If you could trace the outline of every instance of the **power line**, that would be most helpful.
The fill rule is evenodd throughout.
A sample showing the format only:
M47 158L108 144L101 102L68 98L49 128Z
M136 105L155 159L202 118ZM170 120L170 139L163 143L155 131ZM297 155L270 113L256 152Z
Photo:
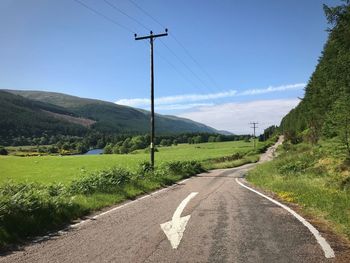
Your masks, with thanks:
M118 26L129 32L134 33L135 33L135 31L128 27L107 16L95 9L87 5L83 2L79 0L74 0L74 1L82 6L87 9L99 16L112 23Z
M161 43L172 53L172 55L176 57L176 58L190 73L206 87L211 91L213 91L213 89L201 78L175 53L171 48L160 39ZM118 7L107 0L104 0L105 4L106 3L114 9L119 12L131 19L141 26L147 30L151 30L141 22L135 18L131 16L122 10ZM145 10L133 1L129 0L129 1L142 11L145 14L150 17L157 23L164 28L165 28L161 23ZM180 45L185 49L183 45L173 36L173 37L178 43ZM191 56L187 50L186 51L190 57ZM199 64L196 60L195 63L199 65ZM172 63L172 67L175 68L175 67ZM191 58L195 60L193 57ZM179 72L178 70L175 71Z
M159 27L165 28L165 26L161 23L154 17L144 9L133 1L134 0L129 0L130 2L145 14L149 17L155 22L159 25L161 26Z
M105 0L103 1L115 10L119 12L135 22L142 27L147 30L149 31L151 30L142 23L135 18L129 15L125 12L119 8L118 7L107 0Z
M190 79L182 72L176 68L176 66L172 63L164 56L160 53L156 51L155 53L159 56L167 63L172 67L174 71L190 84L197 89L198 88L196 83L194 82Z
M174 35L170 33L169 35L170 35L185 52L201 70L207 77L207 78L211 80L211 82L217 86L218 85L217 83L209 74L200 64L190 53L185 47Z
M201 70L207 77L209 79L210 79L213 84L218 85L216 81L212 77L201 65L191 54L185 46L177 39L173 33L169 33L169 34L177 43L193 61ZM134 1L133 0L129 0L130 2L145 14L149 17L155 22L163 28L165 28L165 26L143 8Z
M128 27L105 15L99 11L89 6L80 0L74 0L74 1L97 15L110 22L118 26L131 33L135 33L135 31ZM209 86L183 61L171 48L162 41L161 41L164 46L179 60L181 64L182 64L203 84L211 90ZM184 74L173 64L167 59L158 52L156 52L159 56L171 66L180 76L198 90L198 86ZM103 1L110 6L110 7L126 16L130 19L134 21L142 27L148 29L149 28L135 18L131 16L107 0ZM141 7L133 1L129 0L132 3L142 11L148 16L152 18L155 22L162 26L162 24ZM175 39L174 36L171 37ZM178 44L180 42L177 40Z
M165 41L160 40L163 45L177 58L179 62L185 66L201 83L209 89L211 90L210 86L207 85L193 70L178 56L168 45L163 42Z

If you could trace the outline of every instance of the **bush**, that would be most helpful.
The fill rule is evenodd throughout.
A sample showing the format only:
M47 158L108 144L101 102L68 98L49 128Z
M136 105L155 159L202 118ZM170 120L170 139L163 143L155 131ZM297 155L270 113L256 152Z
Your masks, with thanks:
M146 161L145 161L141 163L140 163L137 170L138 175L142 176L146 175L151 172L153 171L151 170L153 170L150 162Z
M0 248L6 244L20 240L32 236L39 235L58 228L69 222L73 219L77 218L89 212L92 207L78 201L79 198L87 199L91 194L97 193L116 194L123 197L117 200L124 200L157 188L163 185L171 184L178 180L204 171L200 163L195 161L189 161L187 162L170 162L161 165L154 170L150 169L150 164L146 162L140 164L140 171L148 176L143 178L126 170L119 168L115 168L85 175L74 181L67 187L61 184L43 185L35 183L16 184L12 183L8 183L0 186ZM111 202L92 208L95 209L113 203ZM128 188L132 188L133 192L128 192Z
M103 153L106 154L112 154L113 152L113 146L111 144L107 144L104 148L104 149Z
M56 228L70 221L80 210L79 205L71 203L71 199L67 196L63 186L59 185L46 186L34 183L28 184L18 184L8 183L0 187L0 242L12 242L22 238L44 233L51 229Z
M8 155L8 152L4 147L0 146L0 155Z
M204 171L204 170L200 162L196 161L185 161L183 162L177 161L173 162L171 162L165 163L158 168L158 169L163 170L167 173L171 175L179 175L187 177L189 177L196 174Z
M132 174L126 170L121 168L113 168L108 170L103 170L99 172L85 175L71 183L69 191L73 194L92 194L96 192L107 193L111 193L116 191L118 187L120 187L124 185L131 180Z

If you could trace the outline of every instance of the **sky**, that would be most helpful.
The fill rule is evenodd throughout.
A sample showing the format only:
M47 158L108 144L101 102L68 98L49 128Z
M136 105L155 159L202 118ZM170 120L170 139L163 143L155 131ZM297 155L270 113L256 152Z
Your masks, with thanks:
M163 33L166 27L169 31L169 36L154 40L156 113L185 117L208 125L220 130L226 130L238 134L251 133L250 122L258 122L258 132L273 124L279 124L282 117L297 105L304 93L304 89L316 65L327 38L327 24L322 7L323 3L333 6L341 2L334 0L250 0L222 0L218 1L200 0L13 0L0 0L0 88L7 89L38 90L61 92L81 97L94 98L149 110L150 84L150 54L148 41L134 41L134 32L140 36L149 34L150 29L155 33Z

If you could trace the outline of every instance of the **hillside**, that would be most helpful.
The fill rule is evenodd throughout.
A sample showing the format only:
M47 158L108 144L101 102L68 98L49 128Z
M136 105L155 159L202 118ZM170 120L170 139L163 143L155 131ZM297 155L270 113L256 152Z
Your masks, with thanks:
M305 90L305 95L300 104L282 119L281 128L288 137L294 137L293 140L299 141L303 139L313 142L317 142L320 137L331 138L337 136L345 138L349 136L350 121L349 111L350 113L350 18L350 5L348 1L347 4L332 8L324 6L324 9L331 28L329 30L329 37L315 70L311 77Z
M77 118L73 112L58 106L38 101L33 101L4 91L0 91L0 143L5 144L6 139L20 136L29 137L39 137L45 134L49 135L58 134L62 134L79 135L85 133L87 129L84 127L62 119L57 118L53 118L51 114L70 116L70 118Z
M297 107L288 113L282 120L280 130L284 133L286 141L279 149L278 156L274 161L262 165L248 174L247 180L259 187L275 193L284 202L298 204L302 212L314 218L314 221L322 222L335 233L350 240L350 215L349 211L350 203L350 1L346 0L344 5L331 8L323 6L330 26L328 39L315 70L311 77L305 90L305 95ZM350 262L348 257L346 261L339 260L339 262Z
M35 91L3 90L0 94L0 100L4 102L0 106L0 111L2 112L1 125L2 129L1 136L40 136L40 132L52 133L74 135L86 133L87 128L106 133L145 133L149 132L150 112L99 100L89 99L53 92ZM214 129L207 126L187 119L156 114L156 128L158 134L167 134L189 132L218 132ZM34 127L31 129L24 131L22 127ZM6 132L10 126L11 133ZM20 104L21 110L18 109Z

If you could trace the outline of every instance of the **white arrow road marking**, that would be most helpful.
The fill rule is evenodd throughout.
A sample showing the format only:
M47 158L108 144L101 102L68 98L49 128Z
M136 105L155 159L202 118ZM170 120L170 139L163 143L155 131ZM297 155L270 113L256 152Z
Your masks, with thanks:
M325 238L323 238L317 229L308 222L308 221L298 214L293 210L285 205L267 196L249 187L240 182L238 178L236 178L236 182L243 187L265 198L270 201L286 210L296 218L305 226L308 228L311 233L312 233L324 252L324 256L327 258L334 258L335 254L333 250Z
M180 204L177 208L173 215L172 220L162 224L160 226L166 235L171 244L171 245L173 249L177 249L183 236L184 231L187 224L191 216L189 215L181 218L181 214L184 209L190 200L195 197L198 193L199 192L193 192L187 196Z

